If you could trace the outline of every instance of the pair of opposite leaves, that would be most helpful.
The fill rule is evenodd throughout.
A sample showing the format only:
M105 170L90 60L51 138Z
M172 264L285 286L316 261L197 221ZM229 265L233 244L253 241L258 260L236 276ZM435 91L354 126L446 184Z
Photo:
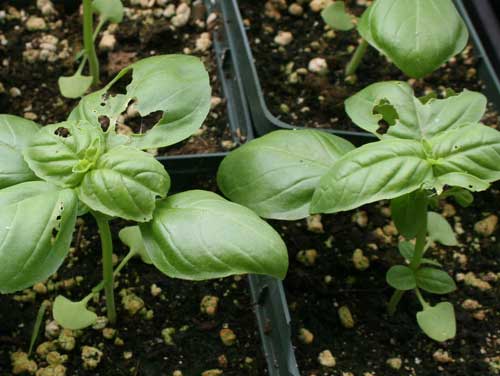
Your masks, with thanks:
M277 131L251 142L236 150L222 162L217 179L222 192L232 200L250 208L264 218L292 220L303 218L312 213L330 213L353 209L368 203L399 197L422 188L434 188L440 192L445 185L460 187L473 191L485 190L491 182L500 178L500 132L478 123L484 114L487 101L483 94L467 91L445 99L432 99L425 104L415 97L409 84L394 81L373 84L346 101L346 110L355 124L382 139L356 149L350 142L325 132L312 130ZM385 116L373 112L381 103L392 108L390 120L394 123L383 136L377 133L379 123Z
M188 137L202 124L209 110L211 94L208 75L201 61L195 57L180 55L166 55L145 59L124 70L104 89L84 97L66 122L40 128L37 124L14 116L0 115L0 268L0 292L7 293L21 290L47 278L58 269L69 249L77 214L89 209L102 215L122 218L139 222L149 256L157 268L169 276L190 279L204 279L251 272L283 277L287 268L287 252L283 241L273 229L247 208L229 202L212 192L190 191L167 197L171 179L160 163L142 149L168 146ZM145 134L125 136L117 134L114 128L118 117L132 100L136 100L139 113L144 116L154 111L165 111L161 120ZM132 69L133 78L125 94L109 95L110 87ZM101 115L109 118L111 127L105 132L98 126Z
M462 51L468 42L468 33L467 28L451 0L376 0L363 14L357 23L357 29L363 38L372 46L388 57L397 67L410 77L421 78L433 72L452 57ZM323 20L334 29L348 31L356 26L352 16L347 13L343 1L336 1L322 12Z

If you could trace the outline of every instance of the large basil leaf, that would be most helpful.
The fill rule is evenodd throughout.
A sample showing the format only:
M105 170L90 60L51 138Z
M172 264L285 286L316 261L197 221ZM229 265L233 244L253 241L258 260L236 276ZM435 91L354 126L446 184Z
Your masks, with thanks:
M127 146L119 146L100 156L95 168L86 174L81 184L77 189L80 200L90 208L110 216L115 216L139 222L150 221L155 205L156 196L163 197L168 193L170 185L170 178L163 167L152 155Z
M165 55L151 57L138 61L119 73L117 77L103 89L84 97L70 115L70 119L85 119L96 124L100 116L107 116L110 120L110 129L108 142L112 145L123 143L143 149L163 147L174 144L188 137L201 126L210 108L211 91L208 74L201 61L196 57L185 55ZM135 100L135 106L142 117L157 111L163 111L163 115L160 121L151 129L143 134L134 134L130 136L116 136L113 131L118 116L124 111L131 100ZM126 89L126 94L110 95L109 91L114 84L125 76L132 69L132 80Z
M468 37L467 27L454 6L452 0L377 0L365 13L362 18L358 29L361 35L373 46L378 49L393 61L396 66L409 76L419 78L431 73L438 68L450 58L463 50L467 43Z
M421 143L409 140L392 139L365 145L347 154L335 163L327 174L321 178L320 183L314 194L311 206L311 213L331 213L353 209L365 204L385 199L391 199L412 192L421 187L423 183L432 179L432 166L427 160Z
M492 182L496 180L500 179L500 132L487 126L479 124L474 124L463 128L446 132L433 138L430 142L432 146L433 158L437 161L434 167L434 171L437 176L443 175L454 172L465 173L488 182ZM470 185L474 185L471 181Z
M57 270L68 252L76 219L77 206L78 200L73 190L67 189L61 189L47 182L36 181L23 183L0 190L0 293L9 293L21 290L47 278Z
M392 106L396 115L395 124L389 127L385 137L392 137L417 140L428 139L442 132L466 126L470 123L476 123L480 121L486 110L487 100L485 96L480 93L465 90L460 94L443 99L432 99L424 104L415 96L412 87L403 81L390 81L372 84L345 101L346 111L356 125L382 138L378 132L380 120L386 120L383 115L377 111L380 105Z
M174 195L158 203L152 221L141 225L141 230L148 253L154 265L161 271L171 277L193 280L202 280L223 277L234 274L250 273L265 274L284 279L288 264L286 246L274 229L250 210L226 200L214 193L195 190Z
M43 127L36 135L24 151L24 155L28 164L37 176L56 185L64 187L75 187L80 183L86 173L95 166L96 162L105 148L103 133L100 128L85 121L68 121Z
M38 131L39 127L36 123L20 117L9 115L0 115L0 189L13 185L27 181L37 180L37 178L26 163L23 157L22 152L33 136Z
M321 176L325 174L336 160L355 147L352 144L338 137L319 131L310 130L290 131L282 130L273 132L241 147L224 159L218 172L217 179L220 189L228 198L253 210L259 215L266 218L293 220L309 216L309 207L312 196Z

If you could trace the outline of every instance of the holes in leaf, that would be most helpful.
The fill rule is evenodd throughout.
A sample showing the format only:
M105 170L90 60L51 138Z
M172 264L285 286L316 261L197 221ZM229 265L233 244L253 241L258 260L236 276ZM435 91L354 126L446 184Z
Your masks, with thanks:
M376 133L383 134L387 133L389 127L395 125L397 120L400 118L394 106L386 99L382 99L378 104L373 107L372 113L375 115L381 115L382 119L379 122L379 127Z
M70 130L64 127L58 127L54 132L54 134L60 137L65 138L69 137L71 135Z
M135 117L127 116L127 120L126 122L128 127L132 128L133 132L139 134L147 132L149 130L161 120L164 114L164 111L155 111L142 117L138 113Z
M106 115L102 115L98 117L98 120L103 131L107 131L107 128L108 130L110 124L110 120L109 117L105 116Z
M127 86L132 82L133 76L133 71L134 70L130 69L120 79L111 86L108 90L109 95L114 96L120 94L124 95L127 94Z

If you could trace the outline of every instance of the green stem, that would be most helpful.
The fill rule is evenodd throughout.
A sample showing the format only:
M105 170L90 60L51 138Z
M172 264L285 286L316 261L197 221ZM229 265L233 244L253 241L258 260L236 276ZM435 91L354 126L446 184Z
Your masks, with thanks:
M392 317L396 311L398 305L401 299L405 292L401 290L395 290L388 304L388 312Z
M430 307L430 304L426 302L421 293L419 289L417 288L416 287L415 292L417 297L424 310Z
M368 47L368 43L367 41L363 39L356 49L351 59L347 65L345 71L345 75L348 76L355 74L355 73L361 62L362 61Z
M81 75L84 67L87 61L87 55L83 56L82 61L80 63L76 73L74 74L77 75Z
M84 47L86 55L89 61L90 71L93 78L93 84L97 84L99 81L99 64L96 53L95 48L93 37L93 12L92 7L91 0L83 0L83 27Z
M108 220L103 216L97 213L92 213L96 219L100 235L102 248L103 280L106 300L107 314L109 322L113 325L116 321L116 312L114 294L114 280L112 259L113 247L110 229Z

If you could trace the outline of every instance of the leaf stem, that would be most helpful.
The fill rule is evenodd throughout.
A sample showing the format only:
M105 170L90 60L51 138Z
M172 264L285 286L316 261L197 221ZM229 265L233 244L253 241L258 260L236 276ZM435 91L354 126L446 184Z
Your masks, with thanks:
M415 290L415 293L418 299L424 310L430 307L430 304L426 302L421 293L419 289L417 287Z
M405 292L406 291L399 290L395 290L388 304L388 311L389 315L393 316L401 299Z
M98 84L99 80L99 64L95 49L93 37L93 12L91 0L83 0L83 29L84 47L86 55L89 61L90 71L93 78L93 84Z
M368 47L368 42L364 39L363 39L358 46L355 51L351 59L347 65L345 71L345 73L346 77L355 74L356 71L363 59L365 54Z
M93 212L93 214L97 222L101 240L102 250L103 281L105 293L108 320L113 325L116 321L116 312L114 294L114 280L112 260L113 247L108 218L107 220L103 215Z

